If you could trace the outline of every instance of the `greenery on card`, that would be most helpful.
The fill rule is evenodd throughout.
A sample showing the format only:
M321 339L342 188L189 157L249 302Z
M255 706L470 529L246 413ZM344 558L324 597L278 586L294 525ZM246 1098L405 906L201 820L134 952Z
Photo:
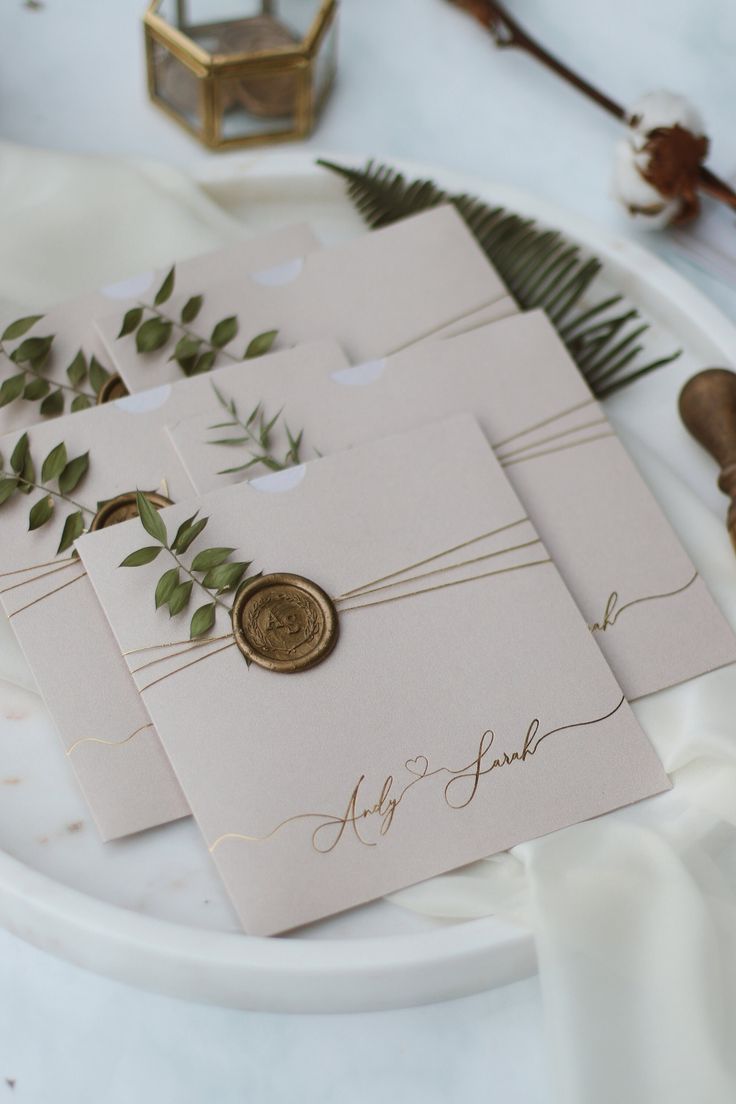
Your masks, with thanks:
M101 390L112 375L93 354L89 358L81 347L61 375L52 365L55 334L36 334L35 329L44 315L29 315L10 322L0 336L0 350L7 362L7 370L0 363L0 408L16 402L35 403L42 419L86 409L98 402ZM204 304L204 295L191 295L175 317L168 316L163 309L175 290L176 270L172 265L150 305L140 301L125 312L117 338L134 337L137 354L144 356L170 347L170 360L175 361L185 376L201 374L226 361L230 363L257 357L269 352L277 336L277 330L265 331L250 340L240 356L235 354L228 348L236 339L241 326L237 316L224 317L214 325L208 338L201 336L191 330ZM8 343L19 342L11 349Z
M234 430L234 435L215 438L207 443L215 445L222 445L245 450L248 458L244 463L221 470L218 474L242 473L258 465L262 465L271 471L281 471L301 463L301 452L304 431L300 430L297 434L292 433L280 410L269 418L261 401L257 403L246 417L241 417L234 399L226 397L213 382L213 390L220 404L230 416L229 420L209 426L210 430ZM274 451L273 434L279 422L283 422L283 430L288 442L288 448L280 456Z
M32 499L28 515L28 531L41 529L54 519L61 525L60 539L56 554L69 550L75 541L85 530L87 523L85 519L94 517L94 512L72 497L89 470L89 452L70 457L64 443L57 444L40 462L33 457L28 434L24 433L17 441L10 456L8 468L0 455L0 508L20 494Z
M120 567L143 567L157 560L163 552L170 564L158 579L153 596L156 609L167 609L171 618L189 611L197 596L207 599L195 608L190 619L189 631L191 640L206 634L214 627L217 607L230 610L222 595L237 593L251 562L235 560L231 558L236 549L228 547L209 547L189 555L190 549L206 528L209 518L200 518L196 513L181 523L173 537L169 537L164 520L153 505L139 492L137 496L138 515L144 530L155 543L144 545L126 557Z
M7 360L7 372L1 372L0 393L0 408L16 402L37 404L40 417L47 418L57 416L67 411L75 412L89 408L97 402L101 390L110 377L110 373L102 366L94 355L88 358L81 347L66 367L61 380L49 371L53 353L54 335L49 334L24 336L42 320L43 315L32 315L18 319L7 326L0 337L0 350ZM21 340L11 351L6 343Z
M235 355L228 349L238 336L240 325L237 316L229 316L219 320L212 328L208 338L193 331L191 327L199 315L204 303L204 294L190 296L175 316L162 309L174 293L176 280L176 268L172 266L155 295L153 304L137 303L124 314L117 339L134 338L137 353L142 356L170 349L169 360L175 361L185 376L192 376L208 372L224 360L228 362L238 362L260 356L270 351L277 336L277 330L267 331L256 336L248 344L241 355Z
M642 361L644 347L640 340L649 328L636 310L624 306L622 295L609 296L589 305L588 294L603 264L594 257L584 257L579 246L554 229L542 229L536 222L497 206L493 207L470 195L451 195L426 178L410 181L391 167L369 161L364 169L354 169L321 159L317 163L346 179L348 195L371 228L378 228L445 203L453 204L522 309L544 309L597 398L602 398L679 357L679 351L652 361Z
M85 452L71 457L64 442L57 443L44 458L34 457L28 433L23 433L17 440L7 464L0 454L0 509L19 496L27 496L29 500L27 526L29 533L56 524L59 528L59 541L57 555L72 549L75 541L89 529L98 513L110 500L98 501L94 509L77 500L77 491L90 470L90 452ZM138 493L137 500L146 502L147 516L156 509L144 494Z

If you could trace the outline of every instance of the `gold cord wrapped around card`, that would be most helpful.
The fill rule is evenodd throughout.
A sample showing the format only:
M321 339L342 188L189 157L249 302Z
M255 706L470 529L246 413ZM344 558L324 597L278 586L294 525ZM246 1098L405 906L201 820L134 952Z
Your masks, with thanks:
M291 573L272 573L254 576L239 587L230 612L232 631L200 640L180 640L128 650L126 656L176 647L180 650L147 661L133 670L134 674L157 664L227 640L226 644L184 664L142 687L141 692L200 661L237 646L247 661L274 672L293 673L309 669L326 659L338 641L340 615L375 606L394 602L502 574L551 563L549 557L485 571L456 579L447 580L386 596L383 592L398 585L415 583L539 544L537 537L455 562L408 575L438 560L528 522L527 516L419 560L332 597L313 581Z

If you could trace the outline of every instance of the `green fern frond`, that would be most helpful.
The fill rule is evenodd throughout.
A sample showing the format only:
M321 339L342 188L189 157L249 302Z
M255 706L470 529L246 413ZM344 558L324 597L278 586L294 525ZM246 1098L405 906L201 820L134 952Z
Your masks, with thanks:
M637 364L644 347L639 340L650 326L639 321L638 311L623 307L623 297L615 294L587 308L582 303L603 265L596 258L583 256L579 246L566 240L559 231L539 228L534 221L499 207L492 207L472 195L452 195L428 180L407 181L403 175L389 166L368 162L364 169L354 169L320 159L317 163L346 179L348 195L370 228L380 228L398 220L448 202L455 206L522 310L544 309L597 398L602 398L679 357L679 351L654 361Z

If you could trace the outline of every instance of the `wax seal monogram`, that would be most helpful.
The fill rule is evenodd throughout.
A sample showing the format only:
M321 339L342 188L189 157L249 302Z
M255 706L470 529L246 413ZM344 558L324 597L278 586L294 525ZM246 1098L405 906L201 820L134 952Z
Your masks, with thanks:
M338 636L338 621L335 606L327 594L313 582L300 576L286 573L274 573L255 578L241 587L232 609L232 621L236 644L247 659L269 670L285 673L292 673L313 667L327 657L334 647Z
M101 504L90 526L90 531L95 531L129 520L138 516L136 491L124 493L106 501ZM172 505L172 501L158 492L143 492L147 500L158 509Z
M129 392L122 378L119 374L115 373L108 378L99 390L97 398L97 405L104 404L129 395Z

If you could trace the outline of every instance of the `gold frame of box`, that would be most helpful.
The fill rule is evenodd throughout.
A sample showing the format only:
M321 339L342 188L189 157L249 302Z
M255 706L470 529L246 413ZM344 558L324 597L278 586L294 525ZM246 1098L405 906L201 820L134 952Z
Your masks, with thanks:
M315 87L315 64L323 41L334 24L339 0L323 0L306 35L295 46L281 46L256 52L225 54L210 54L183 31L168 22L157 13L163 0L152 0L143 18L145 40L148 93L152 102L190 134L210 149L223 150L302 139L311 134L317 117L334 81L334 69L317 97ZM294 123L291 128L223 138L223 84L229 78L267 78L292 74L295 79ZM198 112L201 124L198 128L159 95L156 85L155 44L162 46L198 80ZM177 0L177 8L183 23L184 2Z

